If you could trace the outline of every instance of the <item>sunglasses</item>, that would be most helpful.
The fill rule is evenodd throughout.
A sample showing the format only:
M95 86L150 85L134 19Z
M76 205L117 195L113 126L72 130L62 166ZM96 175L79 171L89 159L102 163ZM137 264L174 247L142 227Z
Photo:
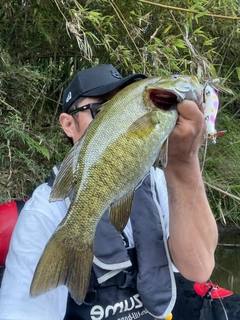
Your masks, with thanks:
M102 102L91 103L75 109L76 110L74 110L70 112L69 111L69 115L72 115L77 113L81 111L90 110L91 112L91 114L93 118L94 119L96 115L99 111L100 107L101 109L102 104L103 104L107 101L100 101Z

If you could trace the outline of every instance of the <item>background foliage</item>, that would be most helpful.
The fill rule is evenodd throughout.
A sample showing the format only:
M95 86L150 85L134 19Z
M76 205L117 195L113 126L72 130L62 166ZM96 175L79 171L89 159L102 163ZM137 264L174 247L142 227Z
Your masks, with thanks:
M223 221L226 217L237 222L239 217L240 177L240 116L239 111L240 85L240 61L239 56L240 34L240 8L238 0L199 0L175 1L165 0L161 1L153 0L151 4L144 0L135 1L115 0L90 0L86 1L66 0L1 0L0 11L0 174L0 203L15 198L29 196L34 187L43 181L49 174L53 165L61 160L69 147L58 123L58 117L61 110L61 99L62 93L75 71L103 63L113 63L123 76L136 72L146 73L150 75L161 75L175 73L196 74L202 82L214 78L221 78L223 87L233 90L234 95L229 94L226 90L219 90L221 104L217 125L218 130L227 130L226 134L218 140L216 145L208 144L206 156L204 146L201 153L203 172L210 201L217 218Z

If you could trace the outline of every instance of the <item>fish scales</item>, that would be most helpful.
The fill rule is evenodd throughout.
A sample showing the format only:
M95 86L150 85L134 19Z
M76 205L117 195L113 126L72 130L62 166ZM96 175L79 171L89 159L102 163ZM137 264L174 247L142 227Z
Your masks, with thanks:
M172 76L163 78L157 77L144 79L130 85L122 90L107 102L86 131L84 135L75 145L66 157L56 178L51 192L50 201L63 200L74 190L72 201L66 215L47 244L36 268L30 290L30 295L37 295L54 288L62 284L67 286L69 291L76 302L80 304L84 301L88 288L93 258L93 245L95 230L100 219L107 208L111 205L111 221L119 232L123 229L129 217L134 188L147 173L158 157L164 143L175 126L178 116L175 105L186 97L200 104L200 92L202 88L196 79L189 76Z

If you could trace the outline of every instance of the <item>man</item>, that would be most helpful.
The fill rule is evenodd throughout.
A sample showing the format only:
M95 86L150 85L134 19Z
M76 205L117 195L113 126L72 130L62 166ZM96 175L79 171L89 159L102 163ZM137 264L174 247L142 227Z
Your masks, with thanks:
M67 212L67 201L60 201L48 203L52 182L39 186L25 206L14 231L6 264L6 269L0 292L0 320L12 319L16 320L39 319L45 320L76 319L92 320L103 319L151 319L167 315L172 309L175 299L175 292L170 259L183 276L189 280L202 282L209 278L214 266L214 253L217 242L217 230L215 221L206 197L198 157L198 152L206 133L203 115L196 104L191 101L184 101L178 104L179 117L176 125L169 139L168 164L164 171L151 169L150 174L146 176L136 189L130 219L122 235L111 229L105 213L96 231L94 246L95 259L88 292L84 304L77 306L68 294L66 286L60 286L35 298L29 298L29 290L35 268L47 242ZM63 94L63 111L59 119L64 131L74 144L80 139L98 111L101 104L110 99L122 88L132 82L145 78L145 75L137 74L123 78L112 65L104 65L81 71L75 76ZM143 213L144 223L139 224L139 215ZM114 269L116 264L123 266L124 271ZM117 263L112 262L113 253ZM110 233L114 240L110 243ZM152 187L154 181L157 187ZM106 265L113 267L106 269Z

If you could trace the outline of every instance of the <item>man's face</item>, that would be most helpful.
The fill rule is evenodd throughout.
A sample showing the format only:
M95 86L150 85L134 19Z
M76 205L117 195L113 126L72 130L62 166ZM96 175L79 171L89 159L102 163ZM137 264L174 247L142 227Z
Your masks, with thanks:
M80 111L75 114L75 116L66 113L62 113L60 116L59 120L61 124L63 129L67 135L68 137L72 138L74 144L80 139L93 119L92 116L91 112L88 108L88 110ZM107 101L111 99L120 89L117 89L106 95L99 97L88 97L84 98L81 102L78 103L77 108L79 108L89 104L103 101Z
M73 131L74 136L72 137L74 145L79 139L80 139L86 130L89 125L92 121L93 120L92 115L90 110L86 110L76 113L77 117L75 117L76 121L75 120L74 133ZM98 102L102 100L97 97L88 97L90 98L86 98L79 103L77 107L79 108L84 106L90 103Z

